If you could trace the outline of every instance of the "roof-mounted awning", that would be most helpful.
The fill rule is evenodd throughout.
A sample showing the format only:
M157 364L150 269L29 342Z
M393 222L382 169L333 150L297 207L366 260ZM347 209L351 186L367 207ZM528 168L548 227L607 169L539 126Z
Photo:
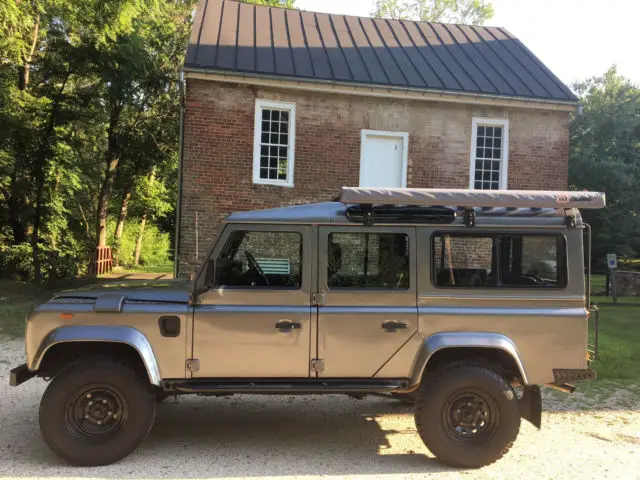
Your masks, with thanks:
M468 208L481 207L534 208L560 208L597 209L606 207L605 194L600 192L574 191L540 191L518 190L477 190L453 189L391 188L343 187L339 199L344 204L379 205L441 206L456 206Z

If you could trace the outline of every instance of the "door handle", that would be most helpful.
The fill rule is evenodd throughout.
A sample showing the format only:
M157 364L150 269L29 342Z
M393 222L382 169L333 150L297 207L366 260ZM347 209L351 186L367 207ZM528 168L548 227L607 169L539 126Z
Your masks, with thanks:
M301 328L301 324L297 322L293 322L286 320L285 321L281 321L276 323L275 328L282 332L288 332L294 329L299 329Z
M400 329L406 329L407 327L406 323L401 322L397 321L387 321L382 324L382 328L388 332L390 333L395 332Z

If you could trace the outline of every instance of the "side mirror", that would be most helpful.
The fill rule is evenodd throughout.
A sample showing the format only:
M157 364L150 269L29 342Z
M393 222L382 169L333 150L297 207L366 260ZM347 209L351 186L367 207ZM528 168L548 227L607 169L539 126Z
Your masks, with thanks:
M215 260L211 259L207 263L205 270L204 287L207 288L215 284L215 275L216 271L215 266Z

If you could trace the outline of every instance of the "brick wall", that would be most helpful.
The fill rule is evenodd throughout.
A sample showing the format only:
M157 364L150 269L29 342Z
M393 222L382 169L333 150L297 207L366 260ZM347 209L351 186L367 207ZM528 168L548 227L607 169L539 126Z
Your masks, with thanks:
M409 132L408 171L408 187L467 188L469 183L469 153L471 137L471 119L475 116L510 119L509 170L509 189L567 189L568 114L564 112L538 111L531 109L490 108L456 104L302 92L188 79L184 132L183 179L180 240L180 274L187 274L206 257L208 249L218 232L222 219L232 211L237 211L330 200L336 196L343 185L359 185L361 129ZM294 188L252 184L254 117L255 98L296 102L296 142ZM195 213L198 212L198 258L196 258Z

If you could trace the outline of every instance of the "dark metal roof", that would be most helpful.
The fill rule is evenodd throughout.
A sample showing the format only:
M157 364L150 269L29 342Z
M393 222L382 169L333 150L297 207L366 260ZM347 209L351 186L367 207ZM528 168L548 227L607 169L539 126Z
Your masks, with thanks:
M562 102L577 102L576 96L516 38L503 28L391 20L318 13L248 4L229 0L200 0L185 61L185 70L200 69L287 78L340 82L500 96L519 97Z

